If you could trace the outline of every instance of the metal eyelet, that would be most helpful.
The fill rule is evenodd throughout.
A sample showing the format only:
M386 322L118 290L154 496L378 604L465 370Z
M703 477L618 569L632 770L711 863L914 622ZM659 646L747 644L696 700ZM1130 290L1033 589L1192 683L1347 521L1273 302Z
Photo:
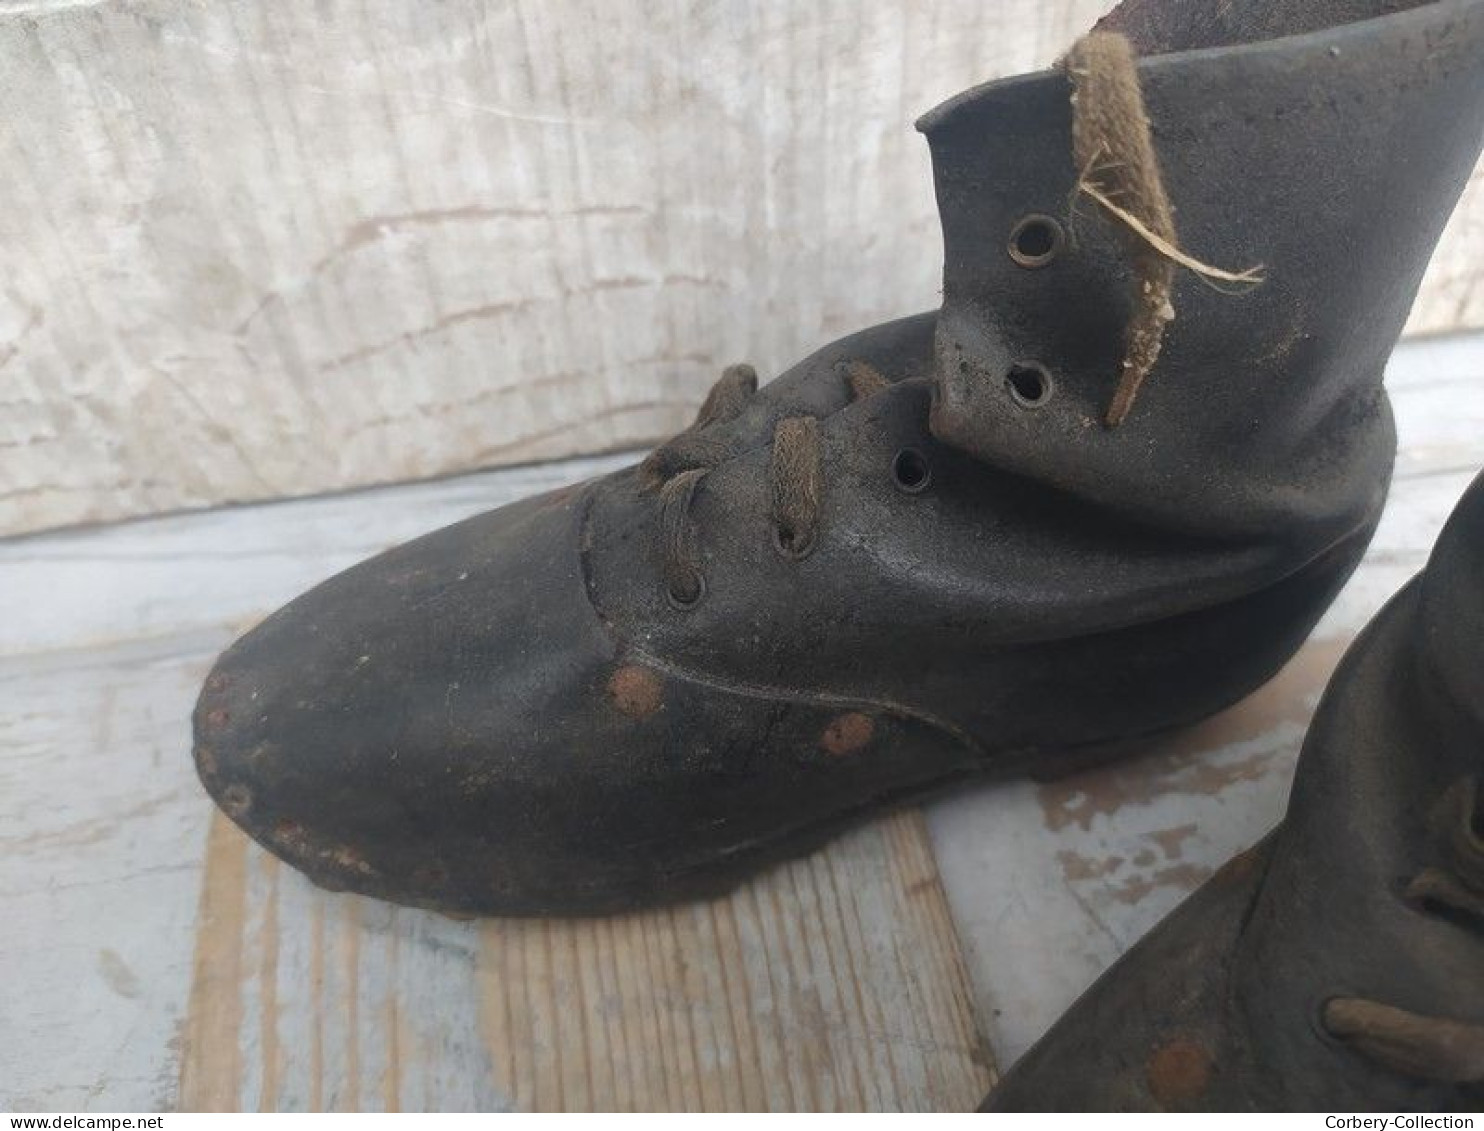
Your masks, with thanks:
M1021 360L1012 365L1006 374L1005 383L1007 390L1014 401L1023 408L1038 408L1049 402L1054 390L1054 383L1048 369L1039 362L1032 360Z
M696 590L694 595L688 599L678 594L669 586L665 586L665 594L668 602L675 610L683 612L692 610L700 603L707 593L707 586L704 574L698 572L694 574L696 585Z
M1018 221L1012 229L1007 246L1008 252L1013 261L1024 268L1040 268L1053 261L1065 245L1065 232L1057 220L1044 214L1030 214Z
M898 451L892 461L891 472L893 480L897 488L907 494L917 494L927 489L932 479L932 469L925 456L915 448L907 447Z

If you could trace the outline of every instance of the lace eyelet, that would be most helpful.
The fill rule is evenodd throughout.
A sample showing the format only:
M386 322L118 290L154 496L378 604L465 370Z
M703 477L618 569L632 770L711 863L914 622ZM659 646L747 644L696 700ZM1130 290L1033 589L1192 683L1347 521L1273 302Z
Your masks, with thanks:
M891 472L893 480L897 488L907 494L917 494L927 489L932 482L932 469L926 458L916 449L908 447L898 451L892 461Z
M1013 261L1022 267L1037 268L1045 266L1055 259L1065 245L1065 234L1061 225L1052 217L1042 214L1030 214L1019 220L1012 229L1007 246L1008 253Z
M666 598L671 607L682 612L689 611L695 608L705 597L707 590L705 575L698 572L693 575L695 579L696 589L695 594L688 599L676 593L673 587L666 585L665 590Z
M1050 372L1045 366L1035 360L1022 360L1012 365L1006 374L1005 383L1009 395L1020 407L1030 409L1041 407L1049 401L1053 393L1054 385Z
M775 524L772 528L772 544L779 556L790 562L797 562L809 556L813 551L817 543L817 536L811 536L803 545L797 545L785 540L785 531Z

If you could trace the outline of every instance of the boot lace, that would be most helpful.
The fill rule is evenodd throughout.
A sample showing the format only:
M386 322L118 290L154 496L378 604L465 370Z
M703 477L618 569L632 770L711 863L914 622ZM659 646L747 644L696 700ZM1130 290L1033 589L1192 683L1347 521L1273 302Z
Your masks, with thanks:
M719 427L737 418L757 392L758 380L752 365L730 365L711 388L691 426L658 447L640 465L640 476L645 487L659 496L663 576L668 597L677 608L688 609L701 601L706 587L691 510L693 499L705 476L732 453L733 446ZM793 561L805 557L816 545L824 483L823 452L818 418L802 415L783 417L774 424L769 467L770 511L775 549L784 557ZM853 402L888 388L889 381L867 363L852 360L839 367Z
M1174 267L1181 266L1204 278L1249 287L1262 282L1261 267L1233 273L1203 263L1179 249L1173 222L1173 210L1162 182L1132 46L1122 34L1094 33L1076 44L1064 64L1073 83L1073 150L1080 172L1076 193L1089 196L1122 227L1133 268L1134 314L1126 329L1127 343L1120 381L1105 418L1109 426L1121 424L1160 353L1165 324L1175 316L1171 304ZM749 364L729 366L710 391L691 426L656 449L642 464L643 483L660 494L665 583L670 600L678 608L693 607L704 596L705 584L689 512L700 482L732 449L717 426L737 418L757 391L757 374ZM785 558L806 557L816 542L824 480L818 419L796 415L775 422L769 476L775 547ZM890 383L868 364L854 360L841 366L853 400L874 394Z
M1359 1053L1392 1070L1430 1081L1464 1085L1484 1084L1484 1026L1450 1018L1421 1014L1360 997L1334 997L1324 1004L1323 1020L1326 1031ZM1441 841L1448 867L1427 867L1407 886L1406 897L1418 906L1447 914L1478 927L1484 927L1484 816L1478 778L1464 778L1444 793L1431 822Z

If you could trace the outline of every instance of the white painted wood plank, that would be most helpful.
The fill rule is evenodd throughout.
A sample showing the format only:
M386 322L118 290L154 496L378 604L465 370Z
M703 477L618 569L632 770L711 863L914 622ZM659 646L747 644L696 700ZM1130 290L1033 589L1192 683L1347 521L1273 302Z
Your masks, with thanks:
M227 508L96 529L81 529L0 541L0 593L6 594L6 618L0 630L0 656L90 647L129 638L164 637L256 621L318 581L384 549L485 510L633 463L632 453L507 469L406 488L383 488L347 495L288 501L268 508Z
M0 659L0 971L0 1109L12 1111L151 1110L170 1105L178 1070L176 1044L189 989L200 853L208 815L182 758L190 749L181 732L215 639L196 637L123 646L101 656L89 653Z
M0 532L11 533L235 501L300 494L634 446L678 429L724 363L747 358L769 375L839 334L936 304L942 259L926 147L910 122L941 99L979 81L1050 64L1109 0L886 0L882 2L563 0L328 0L315 4L173 0L33 1L0 5L0 200L7 273L0 291ZM1484 324L1484 183L1477 179L1448 232L1412 324L1418 331Z
M1179 736L1155 742L1127 763L1049 783L1023 782L968 791L929 807L928 816L939 865L976 990L981 1016L1002 1067L1011 1065L1103 970L1233 854L1253 844L1282 816L1298 752L1319 695L1348 643L1388 598L1421 568L1443 522L1484 461L1484 337L1468 336L1409 343L1397 350L1387 378L1400 429L1397 473L1385 514L1366 559L1300 653L1277 678L1239 705Z

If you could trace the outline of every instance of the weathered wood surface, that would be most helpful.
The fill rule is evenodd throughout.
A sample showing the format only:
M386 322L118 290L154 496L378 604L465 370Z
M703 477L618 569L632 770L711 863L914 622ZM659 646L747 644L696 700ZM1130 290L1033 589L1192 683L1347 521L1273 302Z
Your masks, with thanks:
M962 1109L977 1103L993 1076L920 814L907 812L846 837L824 852L772 873L725 900L598 922L464 922L317 890L218 818L193 777L188 712L211 658L242 628L326 573L423 530L621 463L604 458L335 498L229 510L0 543L0 593L7 594L0 664L0 963L0 1109L319 1108Z
M910 812L866 828L822 853L776 871L729 898L652 913L586 921L493 920L471 923L319 891L248 842L224 817L214 817L208 846L193 989L186 1009L179 1102L181 1109L405 1110L444 1109L753 1111L954 1110L976 1105L991 1080L988 1048L976 1030L968 987L920 814Z
M968 84L1047 64L1107 6L1107 0L885 0L881 2L562 0L328 0L312 5L256 0L24 0L0 4L0 200L7 275L0 289L0 533L20 531L606 450L655 438L681 425L723 363L747 357L769 374L840 333L935 304L941 256L925 145L910 127L915 115ZM1441 249L1412 322L1418 331L1484 324L1484 184L1477 178Z

